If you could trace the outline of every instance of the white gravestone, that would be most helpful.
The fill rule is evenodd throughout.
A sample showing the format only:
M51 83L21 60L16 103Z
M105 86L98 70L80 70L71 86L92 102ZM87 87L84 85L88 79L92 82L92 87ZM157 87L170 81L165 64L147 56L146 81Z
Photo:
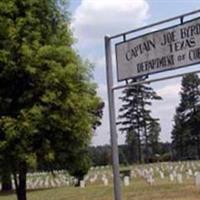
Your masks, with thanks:
M200 188L200 172L198 172L195 177L195 183L198 188Z
M183 183L182 174L177 174L177 181L180 185L181 184Z
M124 179L124 184L125 186L129 186L130 184L130 180L128 176L125 176Z
M107 186L108 184L108 179L106 178L104 178L103 181L104 186Z
M161 179L164 179L164 173L160 171L160 175Z
M80 186L81 188L85 188L85 181L83 180L80 181Z
M189 168L188 173L191 177L193 174L192 170L190 169Z
M153 177L152 176L148 176L147 179L147 183L150 183L148 184L153 185L154 181Z
M174 178L173 174L170 174L170 181L174 181Z

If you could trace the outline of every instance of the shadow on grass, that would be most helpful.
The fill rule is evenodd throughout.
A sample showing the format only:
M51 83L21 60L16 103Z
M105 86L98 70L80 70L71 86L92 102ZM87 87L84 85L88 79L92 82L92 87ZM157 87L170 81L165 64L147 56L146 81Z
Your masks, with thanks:
M30 193L35 192L44 191L54 189L56 188L41 188L39 189L29 189L28 188L27 193L32 192ZM15 190L11 190L13 191L5 192L0 191L0 197L3 196L1 197L5 196L14 195L16 194Z
M15 194L15 191L13 189L12 191L6 192L0 192L0 196L7 196Z
M61 187L47 188L43 188L33 189L29 189L28 188L27 193L32 192L30 193L34 192L45 191L49 190L58 189L65 188L65 186L61 186Z

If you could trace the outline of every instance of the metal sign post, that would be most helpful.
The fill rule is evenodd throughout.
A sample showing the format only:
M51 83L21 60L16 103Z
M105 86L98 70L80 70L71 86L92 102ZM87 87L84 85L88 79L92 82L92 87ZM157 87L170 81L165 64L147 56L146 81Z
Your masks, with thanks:
M113 81L112 51L111 44L111 39L121 38L124 40L115 46L117 61L117 75L118 81L128 80L131 78L161 72L168 70L173 70L180 67L184 67L200 63L200 17L184 22L183 20L185 17L200 13L200 9L195 11L181 15L159 22L126 32L109 37L105 36L105 47L106 67L107 77L108 99L111 140L112 150L113 170L114 192L115 200L122 200L119 167L119 158L117 141L116 118L115 114L114 93L115 90L127 87L132 87L136 85L160 81L178 77L191 73L200 73L200 70L169 76L137 82L131 84L127 84L127 81L122 85L114 86ZM180 22L175 26L164 29L137 37L126 40L126 36L133 33L156 26L173 21L176 20L180 20Z
M108 99L109 112L110 120L110 127L111 139L112 151L113 171L114 188L114 192L115 200L121 200L121 188L120 181L119 164L119 160L118 147L117 140L116 121L115 111L114 98L114 90L112 89L113 87L113 70L112 66L111 41L110 39L107 35L105 38L105 43L106 61L107 79Z

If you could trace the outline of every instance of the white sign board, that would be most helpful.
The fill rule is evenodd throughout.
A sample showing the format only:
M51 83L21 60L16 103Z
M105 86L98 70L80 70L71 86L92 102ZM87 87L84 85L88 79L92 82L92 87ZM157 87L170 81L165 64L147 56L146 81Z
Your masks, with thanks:
M154 32L116 44L117 73L118 79L120 81L127 79L149 74L155 73L167 70L171 70L177 68L191 65L195 64L200 63L200 17L176 26Z

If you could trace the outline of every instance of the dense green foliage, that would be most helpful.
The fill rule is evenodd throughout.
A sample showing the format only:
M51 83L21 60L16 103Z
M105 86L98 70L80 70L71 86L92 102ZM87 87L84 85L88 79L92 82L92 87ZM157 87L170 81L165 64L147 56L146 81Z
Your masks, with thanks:
M69 21L66 13L61 12L62 4L63 1L51 0L1 0L0 5L0 109L0 159L1 169L6 168L14 175L17 191L18 199L25 200L26 172L32 168L37 168L39 163L46 163L50 167L59 163L59 166L69 170L72 174L76 174L76 166L78 172L85 173L88 169L87 154L81 154L88 146L90 142L93 130L100 122L103 104L96 94L96 85L91 82L91 67L89 63L83 62L77 53L72 48L73 40L71 32L69 28Z
M92 163L91 162L92 166L103 166L110 165L112 164L111 149L110 145L105 145L103 146L89 147L89 151ZM171 161L172 160L171 151L172 153L171 143L167 143L159 142L156 145L156 152L160 153L158 154L151 154L154 155L150 157L149 162L167 161ZM119 151L119 159L120 165L129 165L129 163L133 162L132 157L130 154L130 147L128 144L118 145Z
M90 147L89 150L92 163L93 166L99 166L110 165L112 164L111 147L110 145L103 145L105 146Z
M159 124L155 121L159 121L151 116L151 112L150 108L152 100L159 100L161 99L151 87L146 85L138 85L126 88L123 92L123 96L120 98L123 104L119 111L120 111L119 119L120 119L119 123L120 125L119 129L126 134L126 142L129 147L129 157L132 158L132 162L136 161L141 162L143 160L147 162L152 154L152 145L154 145L155 141L159 142L158 141L160 129L152 126L155 125L159 126ZM130 84L136 81L140 81L145 79L147 77L142 77L135 80L131 80ZM155 130L155 134L151 131Z
M174 117L174 125L172 133L172 142L174 151L174 155L175 159L181 160L190 159L200 159L200 103L200 80L197 74L190 74L183 77L182 82L182 86L180 94L181 97L179 105L176 109L176 113Z

